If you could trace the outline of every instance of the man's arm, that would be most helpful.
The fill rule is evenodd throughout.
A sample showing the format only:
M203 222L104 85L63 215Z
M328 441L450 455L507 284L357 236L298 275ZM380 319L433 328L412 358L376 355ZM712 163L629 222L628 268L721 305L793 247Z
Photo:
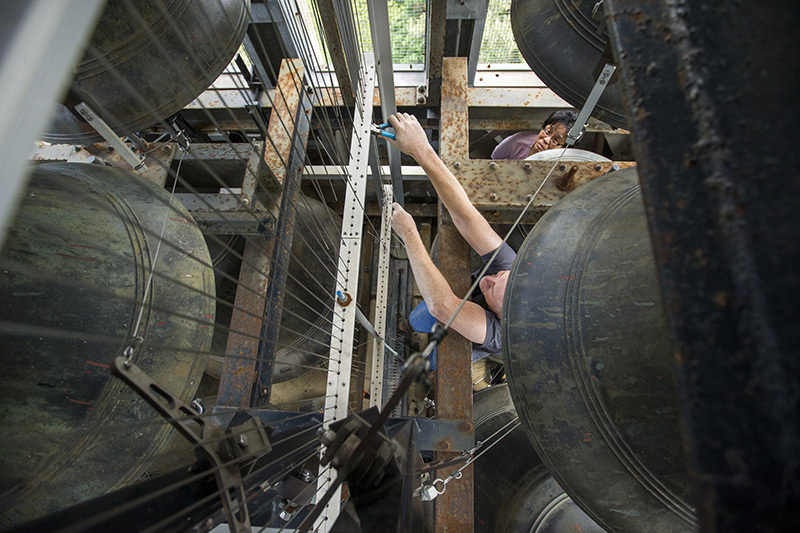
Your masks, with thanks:
M448 210L458 231L479 255L485 255L499 247L502 240L472 204L462 186L429 144L425 133L414 115L399 113L387 118L396 131L396 139L390 142L403 152L414 157L426 173L436 190L438 195Z
M432 262L417 230L413 218L399 204L393 203L392 227L405 244L414 277L431 314L440 322L447 322L455 311L461 301L454 293L441 273ZM468 301L450 327L472 342L482 344L486 338L486 318L485 311L475 303Z

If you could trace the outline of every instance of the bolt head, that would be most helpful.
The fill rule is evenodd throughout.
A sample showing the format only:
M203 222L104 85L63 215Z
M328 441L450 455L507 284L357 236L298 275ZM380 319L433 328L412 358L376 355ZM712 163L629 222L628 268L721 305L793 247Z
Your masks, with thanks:
M523 169L526 171L531 171L532 167L530 163L524 163L523 165Z
M492 201L496 201L498 197L499 196L495 193L491 193L489 196L489 199Z
M458 161L457 161L453 163L453 167L456 169L460 169L461 167L461 163Z
M495 162L491 162L489 165L489 167L491 170L495 170L497 168L497 164Z
M250 203L250 199L245 197L244 199L243 197L241 201L244 206L248 206Z
M560 164L558 168L559 168L560 171L562 171L566 170L566 165L562 164Z
M242 450L248 446L248 441L246 435L242 434L238 437L237 443Z
M596 164L594 167L595 172L596 171L600 171L602 170L602 166L600 164Z

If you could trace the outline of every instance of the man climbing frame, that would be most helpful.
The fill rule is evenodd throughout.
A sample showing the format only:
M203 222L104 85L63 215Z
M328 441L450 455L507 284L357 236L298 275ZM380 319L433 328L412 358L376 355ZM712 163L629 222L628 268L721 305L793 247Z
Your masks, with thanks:
M479 284L487 305L487 309L468 300L450 326L473 343L473 361L501 351L501 335L500 318L507 279L516 254L491 227L472 204L462 186L433 149L415 116L400 112L387 119L396 132L396 138L389 141L401 151L413 157L423 169L433 185L440 199L450 214L454 225L461 235L486 264L496 250L500 249ZM430 332L435 319L444 322L449 320L461 302L428 255L412 217L399 204L393 203L392 228L405 244L413 274L424 300L411 314L410 323L416 331Z

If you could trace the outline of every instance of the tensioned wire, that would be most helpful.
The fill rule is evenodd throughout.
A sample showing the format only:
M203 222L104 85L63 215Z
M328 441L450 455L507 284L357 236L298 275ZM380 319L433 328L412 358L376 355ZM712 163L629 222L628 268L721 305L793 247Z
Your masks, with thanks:
M230 142L230 139L227 140ZM246 134L245 137L246 138L247 138ZM176 180L177 182L177 177ZM160 240L159 242L161 242Z

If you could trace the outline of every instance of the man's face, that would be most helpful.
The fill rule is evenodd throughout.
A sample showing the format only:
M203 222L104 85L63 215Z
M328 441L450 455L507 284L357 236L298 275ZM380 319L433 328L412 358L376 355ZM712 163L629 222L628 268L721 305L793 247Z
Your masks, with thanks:
M504 295L507 282L510 270L503 270L495 274L482 278L479 284L479 286L485 297L486 302L489 308L499 317L501 313Z
M563 124L551 124L544 127L538 134L531 149L531 154L550 149L562 147L566 145L567 129Z

